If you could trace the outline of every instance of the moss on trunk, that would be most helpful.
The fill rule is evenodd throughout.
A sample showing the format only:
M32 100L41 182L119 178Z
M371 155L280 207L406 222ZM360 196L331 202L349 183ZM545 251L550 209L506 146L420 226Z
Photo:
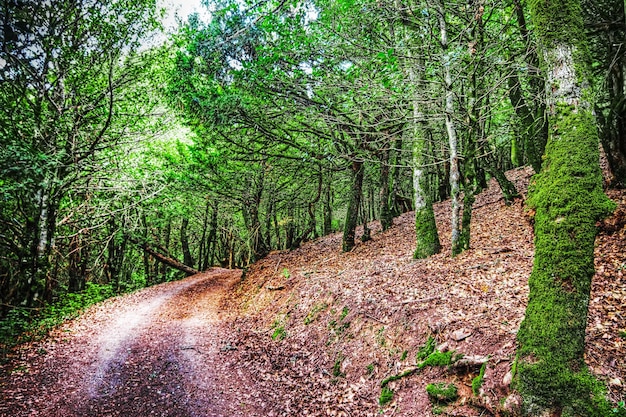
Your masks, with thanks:
M535 223L535 255L533 269L529 280L530 294L525 316L518 333L518 352L515 383L524 400L524 410L527 415L605 416L609 410L601 385L589 373L584 364L584 341L592 277L594 273L594 244L597 220L610 213L615 206L603 193L598 148L598 133L592 112L591 91L588 81L589 70L579 0L567 0L556 2L545 0L532 0L531 11L538 35L547 81L550 134L541 173L536 176L531 187L528 205L536 210Z
M416 238L417 236L416 248L414 252L414 259L423 259L437 253L441 250L440 242L434 216L433 208L431 203L420 209L415 211L416 221Z
M602 191L594 120L590 112L578 112L572 107L562 106L552 124L552 137L548 144L544 171L535 178L528 205L536 209L535 226L535 256L533 270L529 280L530 294L526 314L518 335L517 389L522 393L528 415L538 415L540 409L563 409L569 407L584 415L601 415L593 412L593 398L598 396L598 388L586 371L583 358L585 332L591 282L594 272L593 254L597 220L611 211L612 205Z

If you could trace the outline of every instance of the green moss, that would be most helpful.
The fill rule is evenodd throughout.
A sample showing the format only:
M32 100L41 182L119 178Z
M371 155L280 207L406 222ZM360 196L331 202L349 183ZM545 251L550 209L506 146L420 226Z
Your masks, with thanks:
M388 383L405 377L411 375L416 372L419 368L412 368L414 369L409 369L399 374L388 377L381 381L381 387L385 387Z
M423 346L418 349L418 353L416 355L416 360L418 361L422 361L428 357L428 356L434 352L436 344L435 339L431 336L429 336L426 342Z
M428 202L426 206L420 210L416 210L415 215L416 243L416 248L413 255L415 259L423 259L437 253L441 250L441 246L436 225L432 203Z
M461 354L457 354L453 351L442 352L436 351L428 356L423 362L417 366L421 369L427 366L448 366L463 357Z
M545 0L529 0L528 4L530 9L535 30L539 38L543 40L546 45L551 45L564 43L567 44L584 39L583 25L580 1L576 0L562 0L557 2Z
M480 392L480 388L481 388L484 381L484 375L486 368L487 363L484 363L481 367L479 373L472 381L472 391L474 395L478 396Z
M594 274L594 244L596 233L596 221L610 213L615 206L603 193L598 151L598 138L593 115L583 107L574 107L558 102L554 107L554 114L550 121L550 135L542 172L535 176L527 204L536 210L535 221L535 254L533 270L529 279L530 294L525 316L517 336L519 344L515 381L515 388L523 395L525 412L537 414L539 410L572 408L574 413L587 416L607 416L601 387L588 373L583 360L585 331L592 278Z
M379 405L382 407L386 405L388 403L393 399L394 391L386 387L381 388L381 393L379 399Z
M437 402L441 402L445 403L455 401L458 397L458 391L457 387L453 384L439 383L429 384L426 387L426 391L431 399L432 400Z

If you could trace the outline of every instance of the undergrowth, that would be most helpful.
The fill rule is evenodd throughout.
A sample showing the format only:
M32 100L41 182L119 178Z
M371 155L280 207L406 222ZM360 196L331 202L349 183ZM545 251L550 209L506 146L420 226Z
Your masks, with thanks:
M39 309L17 307L9 311L5 317L0 321L0 359L4 359L7 353L18 344L41 338L51 330L67 320L77 317L83 309L113 296L114 292L111 285L102 285L88 282L84 291L80 293L66 293L60 296L58 300Z

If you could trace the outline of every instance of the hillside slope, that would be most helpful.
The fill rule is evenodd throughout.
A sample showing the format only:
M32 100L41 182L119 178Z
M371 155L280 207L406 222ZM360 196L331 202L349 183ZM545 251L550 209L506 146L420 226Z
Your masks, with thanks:
M86 310L80 317L64 324L43 340L22 346L7 364L0 366L0 416L101 416L132 415L224 417L243 416L472 416L499 415L509 390L507 377L515 354L515 335L524 314L533 255L532 226L521 201L506 207L495 182L476 199L470 249L456 258L450 258L449 202L437 204L435 210L444 249L441 253L425 260L413 260L413 213L403 214L384 234L375 221L372 241L359 243L351 253L342 254L340 233L318 239L292 251L275 252L251 267L240 280L241 271L213 269L180 281L166 283L107 300ZM623 307L626 297L626 192L611 191L609 196L620 204L614 216L601 223L596 248L596 268L589 319L586 359L592 371L607 383L610 397L616 404L626 398L626 316ZM488 357L482 388L477 396L472 391L472 383L481 365L416 367L416 355L431 337L440 351L455 351L477 362ZM424 387L435 382L455 383L460 397L449 405L431 403ZM408 370L410 374L387 383L394 396L384 406L379 403L382 381ZM521 191L526 191L531 171L521 169L507 173Z
M485 408L496 414L508 390L505 378L510 369L515 349L515 335L523 316L528 294L527 281L532 268L533 238L531 221L525 214L521 200L510 206L505 205L494 181L477 199L472 220L471 249L455 258L450 258L449 202L437 204L435 208L443 252L426 260L413 260L413 212L395 219L393 228L381 234L378 222L373 223L373 240L360 244L350 253L340 254L341 236L337 234L319 239L291 252L276 252L252 266L228 305L239 310L240 318L233 323L231 361L234 367L250 371L266 415L387 415L430 416L433 407L424 388L428 382L456 382L461 398L449 408L436 410L452 415L479 415ZM614 233L598 238L596 279L590 316L588 362L599 377L610 382L612 400L623 400L626 367L620 359L624 357L625 316L621 310L626 290L622 269L626 267L624 251L626 235L623 225L608 222ZM442 350L454 350L465 355L489 356L481 398L472 395L471 380L478 372L478 367L448 369L441 367L428 368L388 384L395 394L391 402L382 407L378 403L381 380L416 365L415 355L428 338L433 336ZM526 192L531 171L525 169L507 173L521 191ZM620 201L622 210L626 203L623 193L611 195Z

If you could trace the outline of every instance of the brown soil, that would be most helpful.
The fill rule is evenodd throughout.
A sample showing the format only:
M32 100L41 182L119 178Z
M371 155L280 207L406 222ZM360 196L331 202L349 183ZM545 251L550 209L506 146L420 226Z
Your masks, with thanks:
M148 415L195 416L393 416L430 416L435 409L448 416L498 415L509 390L507 378L515 350L515 335L524 314L533 254L532 225L521 201L506 207L494 182L476 201L473 219L471 249L455 258L449 258L449 203L440 203L435 209L444 251L426 260L413 261L413 213L407 213L394 220L394 227L383 234L377 221L372 224L373 240L358 244L350 254L340 254L340 233L306 243L299 250L273 253L250 268L242 282L238 271L215 270L178 282L166 284L108 301L91 309L40 344L23 348L11 372L0 378L1 416ZM613 191L609 196L620 204L616 216L602 223L596 251L596 274L590 308L586 359L593 372L608 384L610 398L616 402L626 398L625 336L626 260L626 193ZM393 401L381 407L378 403L381 380L416 366L415 355L430 335L435 338L440 349L450 349L466 355L489 356L483 386L479 396L472 395L471 382L479 366L427 368L388 384L394 392ZM425 391L426 383L453 382L459 387L460 399L446 407L431 403ZM521 191L526 189L530 174L528 169L507 173Z
M242 415L239 411L241 393L236 391L245 385L245 375L231 375L225 355L229 348L222 335L229 316L220 311L219 303L224 295L240 278L241 272L217 269L184 280L152 287L128 296L114 298L88 310L78 319L65 325L40 344L22 350L20 359L9 378L2 380L2 401L0 405L0 416L228 416Z

